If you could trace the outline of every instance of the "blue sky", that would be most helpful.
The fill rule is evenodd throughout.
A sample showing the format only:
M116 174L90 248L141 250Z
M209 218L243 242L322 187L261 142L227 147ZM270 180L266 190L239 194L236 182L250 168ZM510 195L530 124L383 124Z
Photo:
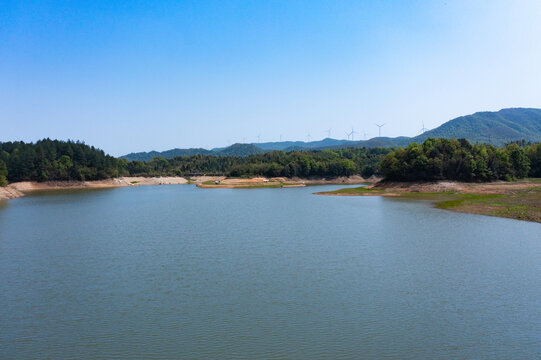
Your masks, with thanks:
M352 127L369 138L377 135L376 123L388 123L381 131L384 136L416 136L424 122L426 128L433 128L452 118L474 112L512 107L541 107L541 1L316 1L43 1L3 1L0 9L0 141L22 140L34 141L44 137L82 140L116 156L134 151L163 150L174 148L225 146L235 142L271 141L292 140L321 139L330 127L332 138L346 138L345 131Z

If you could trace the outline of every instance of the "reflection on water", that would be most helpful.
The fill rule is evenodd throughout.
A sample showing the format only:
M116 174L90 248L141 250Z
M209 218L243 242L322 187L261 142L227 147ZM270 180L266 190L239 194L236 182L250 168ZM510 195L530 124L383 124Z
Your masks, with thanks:
M139 358L150 359L183 358L377 358L400 359L439 358L540 358L541 321L539 275L541 268L540 224L456 213L431 208L428 203L396 201L375 197L330 197L310 195L319 188L233 190L229 189L199 189L190 185L56 192L12 200L0 210L0 346L5 358ZM321 190L338 188L324 185Z

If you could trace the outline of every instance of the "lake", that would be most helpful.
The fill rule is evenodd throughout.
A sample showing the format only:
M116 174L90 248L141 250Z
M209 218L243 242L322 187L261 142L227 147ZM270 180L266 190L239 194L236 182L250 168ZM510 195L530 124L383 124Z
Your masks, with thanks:
M340 185L282 189L199 189L192 185L169 185L82 191L49 192L0 203L0 346L2 359L247 359L340 359L363 358L394 359L470 359L541 358L541 224L506 219L457 213L432 208L429 202L373 197L347 197L315 196L312 192L338 189Z

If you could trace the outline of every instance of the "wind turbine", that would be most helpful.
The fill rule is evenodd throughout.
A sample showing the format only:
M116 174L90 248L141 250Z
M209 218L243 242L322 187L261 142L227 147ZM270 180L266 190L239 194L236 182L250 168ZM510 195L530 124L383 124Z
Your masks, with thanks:
M374 125L378 126L379 130L379 137L381 137L381 128L385 125L386 125L385 123L381 125L377 124Z
M258 141L259 144L260 142L260 140L261 134L259 134L257 135Z
M348 139L350 135L351 137L352 142L354 139L354 134L359 133L355 131L354 130L353 126L352 129L350 133L348 135Z
M327 137L330 138L331 136L331 132L332 128L328 128L330 129L326 130L327 134Z
M363 137L366 141L367 133L366 132L363 132Z
M422 123L422 129L420 131L421 134L427 131L429 129L425 128L424 124L424 120Z
M311 138L310 132L309 134L308 132L307 137L308 142L310 142Z

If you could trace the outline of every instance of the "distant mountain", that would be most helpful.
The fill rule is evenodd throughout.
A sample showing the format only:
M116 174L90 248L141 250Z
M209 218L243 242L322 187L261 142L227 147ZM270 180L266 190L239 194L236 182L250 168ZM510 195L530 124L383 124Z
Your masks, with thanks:
M232 145L221 150L212 151L211 155L220 156L245 156L264 153L267 152L259 147L252 144L243 144L237 143Z
M136 160L137 161L148 161L156 157L160 157L168 159L180 156L207 155L220 156L245 156L263 153L266 151L252 144L239 144L237 143L225 148L220 148L209 150L201 148L179 149L174 149L161 152L155 151L132 153L119 157L130 161Z
M389 138L383 137L379 137L353 143L350 142L342 145L333 146L329 148L356 147L391 147L406 146L410 143L414 142L421 143L428 138L464 138L473 143L489 143L493 145L500 146L513 141L520 140L524 140L532 142L541 142L541 109L525 108L510 108L494 112L480 112L465 116L459 117L449 121L434 129L412 138L406 137Z
M298 150L303 150L317 148L329 148L333 146L337 146L350 144L354 144L354 141L344 140L339 140L330 138L326 138L322 140L308 142L300 141L289 141L277 142L255 143L252 144L264 150L283 150L287 151Z
M208 155L212 154L212 151L205 149L201 148L197 148L183 149L177 148L161 152L154 151L146 152L131 153L126 155L119 157L130 161L148 161L156 157L160 157L168 159L173 158L179 156L191 156L200 154L203 155Z
M437 128L426 132L411 139L416 142L421 142L430 137L437 138L463 138L467 139L471 142L477 142L490 143L494 145L502 145L509 142L522 139L533 142L537 142L541 141L541 109L525 108L512 108L508 109L503 109L497 112L480 112L470 115L459 117L449 121Z
M398 137L394 138L378 137L362 141L339 140L328 138L312 142L294 141L272 142L245 144L235 144L225 148L217 148L210 150L200 148L190 149L174 149L162 152L153 151L129 154L121 157L130 160L148 161L155 157L172 158L178 156L189 156L198 154L220 156L246 156L275 150L292 151L336 149L351 147L391 147L406 146L414 141L420 143L430 137L437 138L464 138L473 143L477 142L488 143L499 146L515 140L524 140L534 142L541 142L541 109L527 108L510 108L494 112L480 112L450 120L437 128L433 129L415 137Z

